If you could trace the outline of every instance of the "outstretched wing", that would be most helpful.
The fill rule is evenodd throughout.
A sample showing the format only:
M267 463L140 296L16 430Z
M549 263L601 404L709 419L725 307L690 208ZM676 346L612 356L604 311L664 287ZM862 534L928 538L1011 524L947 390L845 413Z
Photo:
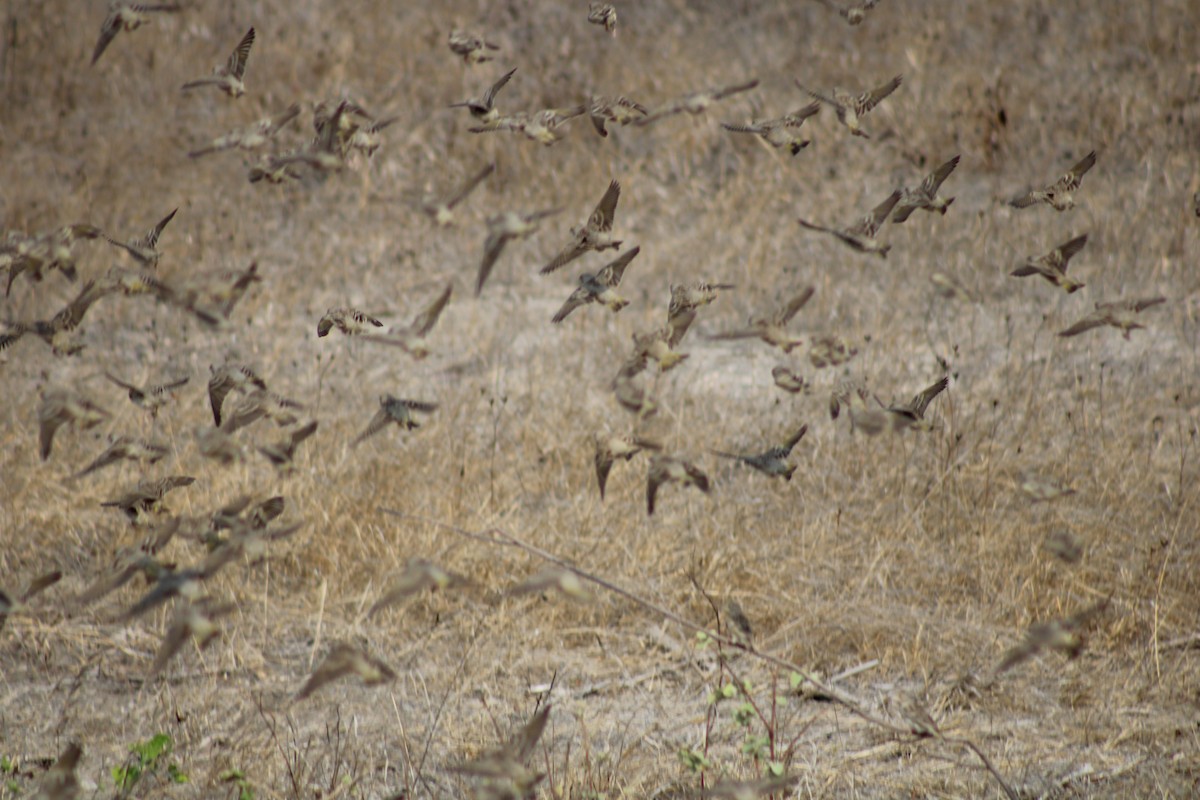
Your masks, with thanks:
M943 377L914 396L910 404L910 409L915 413L918 418L924 418L924 415L930 403L942 392L948 387L949 378L946 376Z
M604 267L596 278L597 282L611 288L618 286L622 280L624 271L629 264L640 252L640 246L636 246Z
M448 303L452 292L452 283L448 283L442 293L427 307L414 318L412 325L412 331L419 336L426 336L437 322L442 312Z
M446 207L452 209L466 198L480 183L494 172L496 166L494 162L488 164L465 183L453 197L446 201Z
M739 93L751 90L759 85L759 79L753 79L744 83L725 86L712 90L711 94L712 100L718 100Z
M229 73L240 80L244 74L246 64L250 50L256 38L256 32L254 27L251 27L244 36L230 56L226 68Z
M961 155L956 155L951 159L938 167L922 181L921 190L931 198L935 196L941 185L954 170L960 162Z
M865 114L871 110L892 93L901 85L902 79L902 75L897 75L888 82L860 96L858 102L860 107L858 110L860 114Z
M587 225L589 229L607 232L611 230L614 221L615 211L620 196L620 183L614 179L610 183L605 193L589 218Z
M493 107L496 94L505 86L516 72L516 68L513 68L502 76L486 90L482 98L483 105L489 109Z
M505 245L508 237L500 234L489 234L485 241L484 252L477 278L475 294L479 296L486 281Z
M1071 168L1068 174L1076 181L1080 179L1093 167L1096 162L1097 155L1095 150L1092 150Z
M1061 259L1061 269L1065 273L1071 258L1083 249L1087 242L1088 238L1088 234L1083 234L1059 246L1057 249Z
M773 322L781 326L786 325L795 315L809 300L815 292L814 286L807 286L798 294L792 298L782 307L777 312L774 317Z
M560 308L553 316L551 321L556 324L560 323L576 309L581 306L586 304L592 295L585 286L581 286L572 292L572 293Z

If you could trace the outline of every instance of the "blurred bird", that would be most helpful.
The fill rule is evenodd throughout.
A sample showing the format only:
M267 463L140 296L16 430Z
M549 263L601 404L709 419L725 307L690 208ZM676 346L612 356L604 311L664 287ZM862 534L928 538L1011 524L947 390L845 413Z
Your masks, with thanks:
M468 584L467 578L447 572L437 565L425 559L410 559L403 571L389 586L386 592L370 609L367 616L370 617L410 596L426 590L437 591Z
M104 376L111 382L128 391L128 397L134 404L149 411L152 416L157 416L158 410L167 404L173 395L173 390L185 385L190 381L188 376L162 384L148 384L144 386L138 386L124 381L105 371Z
M751 316L746 328L715 334L709 338L717 340L728 340L750 338L758 338L769 345L780 347L786 354L802 343L801 339L789 337L785 327L800 309L808 302L815 290L813 286L807 286L781 306L767 315Z
M486 791L481 791L479 797L484 798L522 800L533 797L535 788L546 776L528 768L526 764L534 754L534 750L547 725L551 706L547 704L534 714L518 733L502 746L468 763L450 767L449 771L486 779Z
M582 273L579 277L579 285L572 293L551 319L554 324L560 323L578 307L592 303L600 303L616 314L629 303L615 291L622 279L624 271L629 264L640 252L640 246L633 248L608 264L598 273Z
M467 108L473 117L480 122L487 123L496 120L500 115L495 106L495 98L497 94L509 81L516 72L515 67L503 75L494 83L478 98L471 98L467 100L451 104L451 108L463 107Z
M832 228L812 223L801 218L797 221L804 227L813 230L832 234L852 248L860 252L876 254L885 259L892 245L879 243L875 238L881 225L886 221L901 196L900 190L896 190L870 212L855 223L845 228Z
M428 335L436 324L451 297L453 283L450 281L438 297L415 316L411 324L407 326L391 326L385 333L364 335L363 340L399 347L415 359L420 360L426 357L431 352L425 343Z
M811 390L811 383L805 380L799 375L783 365L778 365L772 369L772 377L776 386L792 394L796 394L802 392L807 392Z
M1068 564L1074 564L1079 562L1083 555L1083 547L1066 529L1058 529L1050 534L1043 543L1043 547L1057 558Z
M957 155L938 167L924 179L920 185L913 189L904 188L892 215L892 223L899 224L905 222L915 210L922 209L944 215L955 198L943 198L938 193L942 184L958 165L961 157Z
M196 479L189 476L169 476L161 479L140 481L134 488L125 492L113 499L101 503L101 507L111 507L121 509L135 524L143 514L162 510L162 501L166 494L175 489L188 486L194 483Z
M619 249L622 241L613 239L612 232L616 208L620 194L620 183L614 179L610 183L603 196L584 225L571 227L571 241L545 266L540 271L542 275L555 271L590 250L601 252L607 249Z
M715 798L719 800L754 800L766 796L789 796L788 792L800 782L800 776L779 776L750 781L739 782L724 780L709 788L702 790L696 797L701 798Z
M722 127L730 132L739 133L755 134L776 149L786 149L793 157L812 142L798 133L805 120L819 112L820 102L813 102L782 117L763 120L752 120L749 124L722 123Z
M11 323L9 331L0 335L0 351L16 343L27 332L32 333L45 341L51 348L54 355L73 355L85 348L85 343L76 331L90 307L98 300L113 291L105 284L98 284L94 279L84 285L77 296L49 320L41 320L30 323Z
M839 88L834 88L831 95L819 93L808 88L797 80L797 87L815 99L834 107L838 120L855 136L870 138L869 134L860 127L860 119L896 90L902 84L902 75L897 75L888 82L876 88L858 95L854 95Z
M810 363L818 370L827 367L838 366L851 360L858 353L858 349L838 336L826 336L815 337L810 343L809 354Z
M162 444L128 436L119 436L92 462L72 477L79 478L122 460L132 460L155 464L170 452L168 447Z
M567 107L545 109L533 112L520 112L495 118L479 126L472 127L467 130L472 133L505 132L518 132L530 139L546 146L552 145L563 137L557 130L563 123L582 115L588 109L582 105Z
M27 273L33 282L43 281L44 272L59 270L67 280L74 281L78 275L74 252L76 245L83 240L94 240L105 235L96 226L85 223L76 223L63 226L49 232L30 237L10 232L0 244L0 263L7 263L8 277L5 296L9 296L14 281L19 274Z
M294 411L304 411L305 405L265 389L254 389L235 405L234 409L223 421L221 427L226 433L231 433L264 417L275 422L277 426L282 427L296 423L298 418Z
M590 24L602 25L610 35L615 36L617 23L617 12L612 4L592 1L589 5L587 20Z
M589 102L588 111L590 119L598 134L602 137L608 137L606 123L611 122L624 126L636 121L646 116L649 112L644 106L624 96L608 97L597 95L592 95Z
M622 369L611 384L614 395L619 405L626 410L637 415L639 419L651 416L657 412L657 404L644 387L637 383L636 376L645 366L645 358L639 354L632 362L641 365L635 370Z
M594 462L601 501L605 500L605 490L608 477L616 460L622 459L628 462L636 455L644 450L661 451L661 444L641 437L615 434L594 434Z
M677 100L656 109L647 115L637 120L635 124L639 126L647 125L665 117L685 112L694 115L698 115L706 111L711 104L724 98L756 88L760 82L756 79L743 83L709 88L689 93Z
M680 343L695 318L697 309L713 302L721 290L730 290L736 288L733 284L721 283L698 282L687 284L670 284L671 299L668 307L667 324L673 330L668 344L673 348Z
M212 76L184 83L181 89L186 90L210 85L215 86L233 98L238 98L245 94L243 79L249 53L256 37L256 30L251 26L229 57L226 64L214 68Z
M177 213L178 207L163 218L143 236L124 241L119 241L105 235L105 239L110 243L125 250L143 266L152 269L156 269L161 255L157 248L158 241L164 229Z
M193 602L189 602L178 609L172 622L165 635L149 672L151 678L157 675L166 665L183 647L190 638L194 638L199 649L203 649L221 635L216 620L235 611L238 607L232 603L218 603L212 598L201 598Z
M545 567L508 591L508 595L534 594L541 594L551 590L556 591L572 599L585 602L592 598L586 590L580 577L575 571L553 564Z
M109 4L108 13L103 23L100 35L94 50L91 65L95 64L119 31L124 30L128 32L150 22L148 14L154 12L173 12L180 11L182 7L177 4L144 4L129 2L125 0L114 0Z
M380 409L373 417L364 431L351 444L351 448L356 447L364 440L380 432L390 424L396 424L405 430L412 430L421 426L412 416L412 412L431 413L438 408L438 404L398 398L388 394L379 398Z
M807 432L808 426L804 424L788 437L783 444L771 448L761 454L747 455L732 453L719 450L712 450L714 454L739 461L769 476L782 477L789 482L796 467L790 464L786 460L795 446L804 436Z
M897 425L907 423L909 428L926 427L921 425L930 402L948 387L949 379L946 375L917 394L906 404L896 404L885 407L886 411L901 418L893 423Z
M685 486L693 486L706 494L710 494L710 483L707 475L698 468L689 462L663 454L656 454L651 460L647 480L647 505L648 515L654 515L656 495L662 483L677 482Z
M220 427L222 422L222 409L225 399L234 390L244 393L251 391L251 387L262 390L266 389L266 383L248 365L227 362L219 367L210 365L211 376L208 385L208 392L215 426Z
M1011 199L1008 204L1016 208L1025 208L1040 203L1048 204L1058 211L1065 211L1074 207L1074 192L1079 189L1083 176L1095 165L1097 156L1096 151L1092 150L1077 163L1068 172L1053 183L1040 189L1032 189Z
M197 428L195 434L198 452L204 457L215 461L223 466L227 466L244 461L245 453L242 447L233 437L234 432L221 426L211 428Z
M1076 659L1085 648L1088 629L1096 619L1106 611L1111 599L1106 599L1064 619L1035 624L1029 628L1023 642L1009 650L994 671L994 676L998 676L1045 650L1056 650L1062 652L1070 659Z
M106 410L75 390L63 387L44 389L38 413L41 460L45 461L49 458L55 434L60 427L67 424L77 423L82 430L90 429L111 416Z
M1022 491L1034 502L1048 501L1075 494L1076 490L1040 476L1037 472L1031 469L1026 469L1019 474L1019 485Z
M1073 293L1086 285L1070 278L1066 274L1070 259L1084 248L1089 235L1083 234L1042 255L1028 257L1023 264L1009 275L1020 277L1039 275L1049 282L1060 287L1067 293Z
M450 197L442 199L432 195L426 195L421 202L421 210L439 227L451 227L454 223L453 209L465 199L480 183L494 172L496 166L494 162L488 164L470 178Z
M976 294L965 286L961 280L951 274L933 271L930 275L930 280L939 296L948 300L962 300L968 302L979 302Z
M501 47L468 31L455 28L450 32L448 43L450 50L456 55L462 58L467 65L472 65L494 60L492 56L488 55L487 51L498 51Z
M396 679L396 674L386 663L347 643L337 643L311 675L297 694L295 700L303 700L329 683L350 675L358 675L366 686L374 686Z
M831 0L817 0L815 1L834 11L844 18L849 25L856 26L864 21L868 12L875 8L880 0L859 0L852 4L845 6L838 5Z
M636 332L632 334L634 345L633 358L653 359L658 365L660 373L665 373L689 357L689 355L675 352L669 343L672 335L672 329L669 325L647 332Z
M117 553L112 564L75 598L76 602L81 605L86 605L100 599L123 586L139 574L143 575L147 581L157 581L165 574L173 570L173 565L164 564L152 553L139 548L130 548Z
M13 614L25 610L25 604L37 595L60 581L63 576L62 572L56 570L34 578L26 588L15 598L0 588L0 632L4 628L8 617Z
M75 773L83 748L77 743L70 743L43 777L32 796L32 800L75 800L79 797L80 789Z
M751 623L740 604L730 596L725 602L723 608L724 620L723 633L736 644L744 649L753 647L753 628Z
M269 143L273 137L289 123L299 115L301 109L299 103L293 103L285 110L271 117L264 118L249 126L236 130L213 139L210 145L187 153L189 157L196 158L209 154L236 148L246 151L251 151L262 147Z
M298 445L313 435L318 427L318 422L314 420L305 425L291 431L286 439L258 448L259 452L265 456L280 473L289 474L294 471L294 457Z
M541 220L560 213L562 209L554 208L524 214L512 211L507 211L488 218L486 222L488 230L484 245L484 252L476 283L476 296L479 296L486 281L504 247L509 241L527 237L537 231Z
M1131 331L1135 329L1144 329L1145 326L1136 321L1136 315L1147 308L1166 302L1166 297L1159 296L1151 298L1143 298L1105 303L1096 303L1094 311L1068 328L1058 333L1059 337L1070 337L1098 327L1110 326L1120 329L1125 340L1129 340Z
M317 331L318 337L326 337L335 326L342 333L347 336L362 334L369 330L368 325L376 327L383 327L383 323L374 317L360 310L349 307L329 308L318 322Z

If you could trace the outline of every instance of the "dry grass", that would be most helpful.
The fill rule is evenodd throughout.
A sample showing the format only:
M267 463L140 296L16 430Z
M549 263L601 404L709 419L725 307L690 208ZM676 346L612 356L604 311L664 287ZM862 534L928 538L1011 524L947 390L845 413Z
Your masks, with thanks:
M190 780L170 796L229 796L221 772L239 767L262 797L462 796L472 782L444 769L501 741L532 713L534 688L554 682L555 711L538 757L546 797L658 796L701 786L676 753L706 747L717 772L748 778L758 771L725 704L705 737L706 696L728 673L686 631L611 593L590 604L502 593L541 564L519 550L486 546L437 524L509 531L705 626L715 621L693 578L716 598L735 597L756 626L758 648L828 676L875 659L878 665L839 684L885 718L888 698L923 697L946 732L975 740L1022 796L1189 797L1200 787L1198 471L1198 223L1188 204L1200 181L1200 17L1189 0L883 3L856 29L814 2L622 3L618 39L585 22L580 4L230 2L161 19L116 41L93 70L86 67L104 7L9 3L0 86L0 224L31 232L81 220L130 237L178 205L159 270L169 279L259 263L266 282L242 301L228 329L214 334L163 305L108 297L89 312L84 355L55 361L36 339L1 354L0 577L10 590L53 568L67 575L0 633L0 754L21 762L16 785L29 786L69 739L85 744L80 777L104 796L129 744L166 731ZM239 493L282 494L304 529L261 563L232 565L208 588L240 604L221 641L202 653L188 647L155 682L143 682L169 614L118 623L140 586L85 609L70 601L137 532L99 502L140 478L136 466L111 467L72 486L64 478L100 451L106 433L155 433L175 450L161 470L200 478L170 498L174 511L202 515ZM776 730L803 797L1001 796L999 785L961 747L889 734L834 705L785 696L787 675L744 655L730 664L766 709L778 685ZM671 452L698 460L715 481L713 497L665 486L654 518L644 514L645 461L617 464L601 505L592 472L590 433L631 424L607 388L634 331L662 323L669 283L702 278L739 284L703 312L683 348L692 357L655 384L663 410L652 426ZM209 138L288 105L345 95L399 119L376 158L317 187L249 185L238 155L183 156ZM226 470L198 457L192 432L207 421L206 367L231 355L257 366L275 391L306 401L322 427L300 450L296 475L279 479L263 458ZM501 97L505 109L568 105L597 90L655 104L697 87L759 77L763 85L693 120L682 116L598 139L583 120L551 149L499 133L475 138L449 102L466 98L511 65L520 69ZM573 278L535 274L614 176L624 185L616 229L643 250L621 287L633 304L618 316L590 306L556 328L548 323ZM793 85L867 87L901 72L905 84L863 123L875 139L851 139L827 110L809 123L815 143L792 160L716 125L805 103ZM944 189L958 198L945 218L922 213L884 232L894 249L883 262L799 229L797 215L840 225L956 152L963 161ZM856 341L860 355L842 368L819 371L757 343L704 340L807 282L818 290L793 327ZM952 388L933 404L934 432L866 438L827 416L828 393L847 378L865 381L883 400L904 399L940 375L939 358L951 364ZM425 360L313 332L325 307L352 303L405 323L452 276L457 288ZM1108 596L1112 601L1078 660L1044 653L973 697L953 691L960 675L987 673L1032 623L1065 616ZM331 639L364 643L401 673L395 684L372 691L344 681L297 705L289 701ZM112 422L88 432L61 430L48 464L37 459L37 386L45 380L83 387L113 412ZM470 296L488 212L566 207L533 238L508 246L480 300ZM365 619L392 575L412 556L427 557L477 584ZM1162 293L1169 298L1127 342L1110 328L1067 340L1053 335L1102 300ZM1092 147L1101 153L1071 212L1010 209L1001 201L1027 184L1049 180ZM806 420L795 479L781 484L707 454L708 447L751 451ZM1088 288L1068 297L1039 280L1006 277L1013 264L1083 231L1091 239L1072 267ZM457 231L434 231L409 202L414 193L453 185L491 159L499 169L464 206ZM241 101L177 88L222 58L249 23L259 30ZM99 375L106 369L139 381L189 373L193 381L155 425ZM388 431L349 451L384 391L442 404L419 431ZM39 285L19 278L0 315L25 320L51 315L75 290L55 274ZM504 48L495 63L467 69L444 45L453 21L489 31ZM1076 495L1032 506L1017 487L1024 468L1068 482ZM793 399L770 384L775 363L799 368L816 389ZM1085 546L1078 565L1059 563L1041 545L1064 528ZM928 282L935 270L958 277L980 302L943 301ZM102 274L113 252L85 243L81 271ZM279 438L265 421L240 435L259 444ZM203 550L182 540L168 554L189 565Z

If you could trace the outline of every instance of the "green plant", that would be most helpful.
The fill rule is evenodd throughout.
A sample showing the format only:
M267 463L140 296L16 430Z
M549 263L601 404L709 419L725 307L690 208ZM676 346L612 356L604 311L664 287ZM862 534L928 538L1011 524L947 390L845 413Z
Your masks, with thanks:
M231 768L224 771L218 776L221 781L227 783L231 783L237 790L237 800L254 800L255 794L253 786L247 778L242 770L235 768Z
M187 783L189 779L176 762L167 762L173 750L173 742L170 736L160 733L148 740L130 745L130 756L125 764L113 768L111 773L117 788L123 796L127 796L145 774L157 774L165 766L166 778L173 783Z

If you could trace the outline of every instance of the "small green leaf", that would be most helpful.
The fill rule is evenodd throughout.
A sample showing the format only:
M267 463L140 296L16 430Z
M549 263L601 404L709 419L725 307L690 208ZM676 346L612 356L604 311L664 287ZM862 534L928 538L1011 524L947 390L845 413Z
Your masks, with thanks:
M784 765L780 762L771 760L766 763L766 774L771 777L782 777L784 773Z
M804 676L797 672L793 671L789 673L789 685L792 690L796 690L805 680Z

